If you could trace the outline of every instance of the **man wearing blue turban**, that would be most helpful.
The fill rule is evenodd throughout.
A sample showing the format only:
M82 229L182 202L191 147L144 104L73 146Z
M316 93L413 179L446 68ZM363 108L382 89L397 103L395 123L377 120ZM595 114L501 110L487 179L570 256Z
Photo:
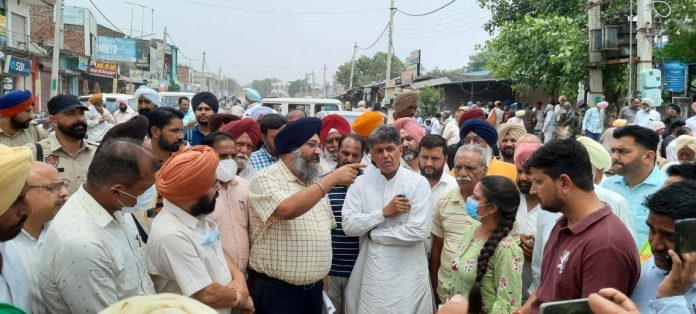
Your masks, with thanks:
M249 117L251 117L252 110L257 107L261 105L260 100L261 102L261 96L259 92L252 88L244 88L245 96L245 103L248 105L247 109L244 113L244 118Z
M514 182L516 182L517 171L514 165L497 159L493 153L497 148L498 133L494 127L488 122L482 119L471 119L464 122L460 128L460 142L462 145L471 144L475 144L481 146L487 151L488 159L488 170L487 175L501 175L509 178Z

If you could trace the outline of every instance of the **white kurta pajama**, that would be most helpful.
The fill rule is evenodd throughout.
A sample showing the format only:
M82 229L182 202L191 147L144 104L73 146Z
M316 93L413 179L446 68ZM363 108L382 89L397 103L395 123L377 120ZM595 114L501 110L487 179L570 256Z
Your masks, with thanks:
M425 250L425 240L430 229L431 217L429 206L430 187L426 179L420 175L401 167L391 180L387 180L377 168L368 169L365 174L357 178L354 184L348 190L342 212L343 218L343 231L350 236L360 236L360 249L358 258L347 285L345 296L346 314L362 313L432 313L434 309ZM411 201L411 209L409 213L404 213L388 218L383 217L382 209L398 194L403 194ZM370 229L372 241L367 237Z

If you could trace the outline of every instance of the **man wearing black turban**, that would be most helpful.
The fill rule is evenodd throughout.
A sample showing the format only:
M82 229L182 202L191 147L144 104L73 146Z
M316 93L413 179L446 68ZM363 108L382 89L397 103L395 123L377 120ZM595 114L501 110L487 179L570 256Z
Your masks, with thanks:
M361 164L348 164L318 180L319 166L321 119L310 117L297 120L286 125L277 135L274 141L279 160L259 173L249 185L249 228L252 240L248 271L252 289L251 294L257 311L265 313L322 313L322 279L328 275L331 264L331 231L336 225L326 194L335 185L350 185L357 176ZM278 295L293 296L285 298L277 298Z
M210 116L218 112L219 107L219 103L215 95L209 92L200 92L193 96L191 103L194 112L197 125L192 128L187 129L185 135L185 140L189 142L192 145L200 145L203 137L211 133L208 120Z

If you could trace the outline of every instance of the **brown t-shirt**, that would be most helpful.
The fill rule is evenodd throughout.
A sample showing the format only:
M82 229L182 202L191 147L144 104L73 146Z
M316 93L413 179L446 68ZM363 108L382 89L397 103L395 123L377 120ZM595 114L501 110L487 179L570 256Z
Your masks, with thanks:
M639 255L633 238L619 218L613 214L609 205L605 206L569 227L566 217L562 218L557 222L552 231L544 251L541 269L541 282L536 291L536 299L532 305L532 313L538 313L541 303L582 298L603 288L612 287L627 295L631 294L637 283L640 273Z

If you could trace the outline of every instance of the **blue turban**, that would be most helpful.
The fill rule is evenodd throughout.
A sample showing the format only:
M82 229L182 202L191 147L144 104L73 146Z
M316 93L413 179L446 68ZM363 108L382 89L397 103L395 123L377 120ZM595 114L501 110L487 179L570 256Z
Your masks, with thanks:
M246 97L250 100L254 102L258 102L261 101L261 96L257 90L250 88L246 88L244 89Z
M469 132L473 132L486 141L487 144L492 148L496 147L498 136L496 129L489 123L485 120L481 119L471 119L466 121L461 125L460 130L460 138L463 139L467 136Z
M0 115L8 117L14 116L25 110L33 105L33 101L31 92L27 90L17 90L8 92L0 98Z
M321 119L314 117L305 117L289 123L277 133L274 141L275 145L275 150L278 155L289 153L297 149L308 141L314 135L320 133L322 124Z
M209 106L214 113L217 113L219 109L219 103L217 97L213 94L209 92L199 92L192 97L191 104L194 112L197 108L202 102Z

